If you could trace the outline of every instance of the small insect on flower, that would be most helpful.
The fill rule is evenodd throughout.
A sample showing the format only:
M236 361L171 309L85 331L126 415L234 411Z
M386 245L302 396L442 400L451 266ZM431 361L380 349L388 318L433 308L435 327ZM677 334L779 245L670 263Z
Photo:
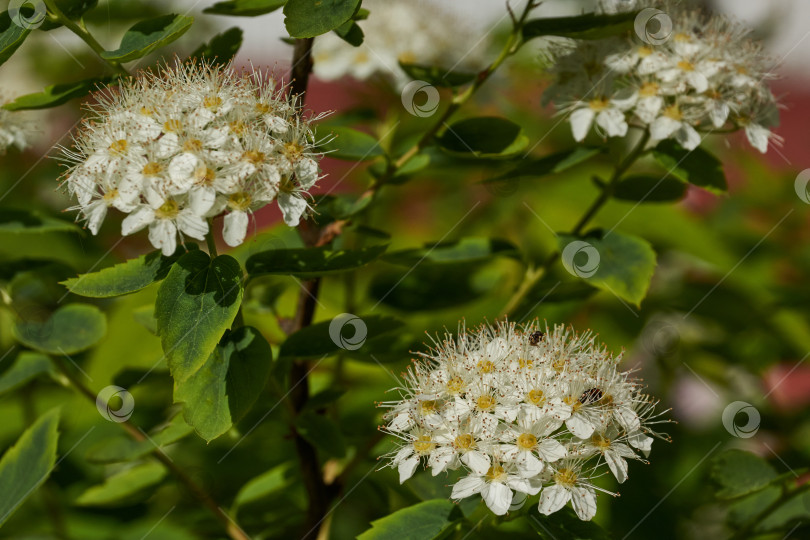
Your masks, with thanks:
M627 479L628 459L645 461L654 437L668 440L667 435L654 432L653 425L668 421L653 411L658 402L641 393L642 387L618 367L621 356L612 356L589 331L579 335L560 325L539 332L536 322L518 327L514 323L502 322L469 330L461 325L457 336L446 334L407 371L399 399L379 404L389 408L383 430L397 438L396 448L385 456L388 466L398 469L400 482L406 482L420 466L429 468L434 476L456 468L462 473L453 486L451 498L460 499L479 494L493 513L503 515L508 511L515 492L540 496L538 511L547 514L557 511L570 501L579 519L590 520L596 512L596 491L606 492L592 483L606 467L621 484Z
M561 114L567 114L575 140L582 141L593 126L603 137L624 137L632 126L648 131L652 141L674 139L689 151L700 145L704 134L744 130L751 145L764 154L770 143L782 141L771 130L778 122L778 103L769 86L776 63L766 54L761 43L752 39L750 30L725 17L690 8L687 2L660 0L642 0L626 4L630 9L654 8L672 29L653 42L644 34L593 40L553 41L548 49L554 81L544 93L543 102L554 102Z
M89 108L91 114L75 137L73 150L63 149L64 158L70 164L62 182L79 203L71 210L78 210L91 232L96 235L110 206L129 215L122 221L122 235L130 235L148 227L150 242L166 256L175 252L178 233L202 241L209 232L208 219L223 215L223 238L230 247L244 242L252 212L276 200L286 223L295 227L308 209L307 192L319 180L319 160L309 119L302 115L295 96L285 95L285 88L257 71L241 74L228 67L191 62L121 80L118 87L104 89Z

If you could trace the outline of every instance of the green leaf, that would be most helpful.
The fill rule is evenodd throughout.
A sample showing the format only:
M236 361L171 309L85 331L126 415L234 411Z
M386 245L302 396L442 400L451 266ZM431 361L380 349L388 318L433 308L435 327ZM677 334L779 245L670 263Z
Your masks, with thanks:
M350 20L334 30L334 32L346 42L355 47L360 46L363 42L364 38L364 34L361 28L354 20Z
M50 373L52 369L52 365L50 359L46 356L42 354L28 351L23 351L17 357L11 367L0 375L0 396L24 385L28 382L42 374Z
M419 64L401 62L400 60L399 65L407 75L413 79L426 82L433 86L446 87L457 87L474 81L477 75L476 73L450 71L439 66L431 66Z
M202 45L195 50L190 56L191 59L196 59L207 63L223 65L227 64L234 58L241 46L243 41L243 31L237 27L233 27L213 37L209 42Z
M736 449L732 449L723 452L715 457L712 461L710 476L716 487L716 497L723 499L729 499L739 497L763 489L778 477L776 470L765 460L749 452Z
M114 77L99 77L73 82L47 86L42 92L29 94L18 97L12 102L5 104L2 108L12 111L42 109L55 107L65 103L73 99L86 96L93 92L99 84L105 84L117 79Z
M107 60L124 63L143 57L161 47L173 42L190 29L194 19L189 16L170 14L138 22L129 29L123 36L120 47L115 50L102 52L101 57Z
M435 499L422 502L395 512L371 523L372 527L358 536L357 540L423 540L440 538L453 525L456 519L460 518L460 512L457 506L452 501L444 499Z
M269 345L256 329L244 326L226 334L206 363L181 384L176 384L174 398L176 402L185 402L184 418L205 440L210 441L224 433L250 409L264 388L270 372L272 357L272 351Z
M0 13L0 65L9 59L25 39L31 30L27 28L23 28L12 21L7 11Z
M608 540L612 537L597 524L592 521L581 521L570 507L566 507L549 516L533 513L529 515L529 521L532 527L543 540Z
M656 264L656 256L650 244L643 239L614 231L602 238L594 236L579 238L568 235L557 236L563 265L570 273L583 279L589 284L612 293L620 298L639 306L646 295Z
M261 499L266 496L287 486L291 481L289 473L292 467L286 463L277 466L252 479L243 486L236 495L234 503L234 509L244 505Z
M612 36L632 32L637 12L628 12L616 14L600 14L590 13L577 16L544 18L530 20L523 26L522 31L524 40L529 40L537 37L548 36L557 36L578 39L601 39Z
M86 458L91 462L104 464L134 461L147 455L158 449L162 449L184 438L194 431L192 427L184 422L182 415L177 414L170 422L151 431L147 440L137 441L126 435L114 438L106 438L87 452Z
M58 309L47 320L37 320L33 318L25 320L24 315L14 328L15 335L20 342L31 348L44 353L58 355L71 355L85 350L95 345L105 336L107 328L106 318L103 312L94 306L83 304L69 304Z
M577 148L556 153L536 159L529 159L521 160L518 165L505 173L483 182L485 184L528 178L537 178L562 172L588 160L602 152L601 148L587 147L575 147Z
M81 506L113 506L132 503L140 492L159 483L167 474L165 467L158 462L146 462L121 471L105 479L103 484L91 487L85 491L76 499L75 504Z
M344 350L365 352L369 347L366 341L394 331L404 327L404 323L392 317L387 316L373 315L359 317L344 313L343 317L310 325L290 335L281 346L279 353L279 357L318 357ZM330 325L335 336L334 340L330 334Z
M204 13L233 16L246 16L250 17L262 15L272 12L282 7L286 4L287 0L231 0L229 1L219 2L203 10Z
M165 278L173 264L187 251L181 247L170 257L163 256L160 251L155 251L96 272L80 275L62 282L72 293L86 297L101 298L124 295L138 291L152 284Z
M230 256L224 255L211 260L206 253L196 250L183 255L172 267L159 288L155 306L158 331L169 368L175 382L175 401L188 401L190 406L198 401L199 385L214 380L224 382L228 366L228 354L216 349L225 332L231 325L240 307L243 292L241 284L242 271L237 261ZM212 410L221 411L224 388L219 388L220 392L211 396L209 405ZM219 429L208 426L196 426L198 432L203 431L209 434ZM211 422L222 424L222 419L210 418ZM188 420L190 412L187 405L186 410Z
M332 420L313 411L307 411L298 415L295 420L295 429L299 434L316 448L321 451L330 456L340 458L344 457L346 453L346 444L343 436L337 424Z
M426 245L422 248L409 249L392 252L385 255L382 259L386 262L412 267L417 264L432 263L451 263L481 261L486 260L498 255L502 256L519 257L519 251L511 242L495 238L473 237L467 237L459 240L442 242Z
M459 121L448 127L446 132L438 139L439 146L445 151L458 157L481 158L508 158L524 150L528 145L529 140L520 126L506 119L498 117L477 117Z
M27 429L12 447L7 450L0 461L0 527L9 517L48 477L55 466L58 435L59 409L53 409L40 417L31 427Z
M291 275L306 279L356 269L366 265L379 257L386 250L387 245L365 247L355 250L333 250L326 247L303 249L280 249L267 251L255 254L248 258L246 265L247 272L252 276L264 274Z
M330 127L322 126L322 132L328 131L332 134L325 136L329 141L319 146L317 151L327 153L327 157L352 161L365 161L374 159L385 154L378 141L370 135L347 127ZM319 132L317 138L322 138Z
M670 140L663 140L653 150L653 156L671 175L680 180L703 188L713 193L725 193L727 189L727 184L721 161L705 149L699 147L690 151L683 148L677 142Z
M42 215L34 211L5 208L0 208L0 238L4 238L7 235L21 235L36 234L56 232L78 232L81 230L75 224L65 221L47 216Z
M360 0L289 0L284 7L285 25L288 32L293 38L308 38L324 34L339 27L352 18L360 6Z
M617 184L613 193L614 198L623 200L645 202L670 202L680 200L685 196L687 188L686 184L670 176L660 178L650 175L634 175L626 178Z

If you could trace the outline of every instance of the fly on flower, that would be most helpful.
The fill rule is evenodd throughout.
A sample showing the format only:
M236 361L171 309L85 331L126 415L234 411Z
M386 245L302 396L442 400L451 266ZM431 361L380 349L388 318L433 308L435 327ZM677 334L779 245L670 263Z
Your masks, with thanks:
M454 485L450 496L456 500L479 494L493 513L505 515L516 492L531 496L539 494L538 511L548 515L570 503L581 520L590 520L595 514L598 488L592 481L608 469L620 484L628 479L628 460L646 461L654 438L669 439L653 430L655 424L667 421L654 411L657 401L642 393L642 387L617 365L622 357L612 355L588 332L579 335L559 325L540 334L536 322L519 327L512 323L503 322L469 331L461 326L457 338L449 334L408 371L398 399L381 404L389 409L384 430L397 438L397 449L387 455L388 465L398 470L401 484L410 478L420 466L430 468L433 475L460 468L464 473Z
M554 42L551 52L554 81L544 94L544 101L554 103L561 113L568 116L574 138L581 142L593 127L603 137L625 137L630 126L648 130L652 140L675 139L688 151L696 148L707 133L743 130L752 146L764 153L770 144L781 140L770 130L778 124L778 103L769 87L775 63L764 52L761 44L750 37L750 30L725 17L685 7L681 2L649 1L634 3L639 9L647 5L661 10L674 25L670 37L662 42L651 43L635 35L594 40Z
M85 220L90 231L96 235L110 207L127 214L122 223L122 234L126 236L148 228L149 242L167 256L175 252L178 235L203 240L209 232L209 219L223 215L223 238L230 247L244 242L252 212L276 200L288 225L295 227L308 209L307 194L320 177L319 155L313 150L315 143L309 120L302 115L295 97L285 94L285 89L258 71L241 75L229 67L192 63L142 73L139 77L121 80L118 88L109 88L97 95L97 102L89 107L91 116L74 138L74 148L63 153L70 166L63 179L69 193L78 199L79 218Z

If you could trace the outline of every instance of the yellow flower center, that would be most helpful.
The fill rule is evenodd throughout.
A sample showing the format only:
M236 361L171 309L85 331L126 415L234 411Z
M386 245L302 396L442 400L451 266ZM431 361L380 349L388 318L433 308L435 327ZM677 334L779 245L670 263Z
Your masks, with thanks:
M537 406L541 405L545 402L545 398L543 390L538 389L532 389L527 395L526 397L528 401Z
M653 97L657 95L659 90L659 84L652 82L646 82L641 86L639 90L639 94L643 97Z
M573 470L569 468L561 468L556 472L554 477L556 484L562 485L568 487L572 487L576 484L577 476Z
M194 176L198 184L207 185L212 184L216 177L216 172L212 169L208 167L204 164L202 164L196 168L194 172Z
M612 395L608 394L604 394L600 400L599 399L600 404L604 405L605 406L610 406L614 403L614 399Z
M126 139L121 139L113 142L109 147L109 149L112 154L116 154L120 155L125 153L128 147L128 143Z
M113 189L109 191L105 193L104 192L103 199L108 203L116 198L117 198L118 194L119 193L117 189Z
M142 170L142 174L148 176L154 176L160 173L163 169L162 165L156 162L149 162L144 166Z
M230 208L234 210L243 211L247 210L250 206L251 202L251 197L248 193L242 192L238 192L229 196L228 203L227 203Z
M552 364L552 367L555 371L560 372L565 368L566 362L567 360L563 357L559 357L561 358L557 358Z
M591 438L591 443L595 446L602 452L604 452L609 449L611 445L611 441L607 438L600 434L594 433Z
M398 56L398 61L405 63L414 63L418 61L418 58L413 51L405 51Z
M265 158L265 154L261 152L255 150L251 150L243 153L243 159L247 160L255 165L257 165L263 162Z
M501 482L505 480L507 476L503 467L499 465L493 465L487 470L486 477L492 482L497 481Z
M533 435L529 433L522 433L517 439L517 446L524 450L531 450L535 448L537 444L537 438Z
M170 119L165 122L163 126L165 132L178 132L182 130L182 125L180 121L175 119Z
M431 439L430 435L420 435L413 443L414 450L418 453L423 455L428 454L435 448L435 443Z
M203 145L201 141L197 139L190 139L185 142L183 146L183 150L187 152L198 152L202 149Z
M455 448L462 450L469 450L475 447L475 440L472 435L468 434L462 434L457 436L454 442Z
M690 35L686 33L680 32L681 33L676 33L674 37L675 40L681 42L690 42L692 39Z
M464 383L463 379L459 376L454 376L448 381L446 386L449 393L454 394L460 393L464 387Z
M684 118L677 104L673 104L665 109L663 114L668 117L675 120L680 121Z
M477 399L476 404L478 409L482 411L487 411L491 409L495 406L496 401L494 397L489 395L482 395Z
M604 98L597 98L590 101L589 104L590 108L595 111L601 111L607 109L609 105L609 101Z
M154 110L143 105L140 109L140 114L141 114L145 116L151 116L154 112Z
M244 132L245 126L243 122L239 121L233 121L228 124L231 131L238 135L240 135Z
M494 370L495 366L491 361L487 360L483 360L478 362L477 366L479 373L483 374L490 373Z
M179 205L175 201L171 200L167 200L161 207L156 210L155 214L158 218L165 219L172 219L178 215L179 211Z
M430 415L436 413L437 407L437 401L433 400L424 400L420 402L420 411L421 415L425 416Z
M303 147L299 144L295 142L289 142L284 145L284 152L286 156L291 157L295 157L301 154Z
M267 114L273 111L274 109L269 104L263 103L260 102L255 105L255 109L258 113L263 114Z
M566 396L563 400L565 403L572 407L572 412L576 412L582 407L582 403L579 401L578 397L570 396Z
M691 62L684 60L682 60L677 63L677 65L681 70L689 72L694 71L695 67L694 66Z
M653 48L646 46L641 46L643 47L639 47L638 52L639 57L643 57L642 58L650 56L653 52Z
M219 107L222 103L222 99L216 95L212 97L205 97L203 101L203 105L207 108L211 109L215 109Z
M533 365L534 361L530 359L519 358L518 361L519 367L522 368L530 369Z

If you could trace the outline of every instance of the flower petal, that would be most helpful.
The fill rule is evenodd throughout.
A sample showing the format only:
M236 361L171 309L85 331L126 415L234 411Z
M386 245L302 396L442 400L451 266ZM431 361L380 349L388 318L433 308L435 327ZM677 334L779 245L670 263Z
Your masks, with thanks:
M572 488L572 494L571 498L573 507L578 517L584 521L588 521L592 519L596 512L596 498L595 493L591 488L576 486Z
M509 509L513 495L512 491L505 484L498 482L493 482L485 485L481 491L482 496L486 504L493 513L497 515L504 515Z
M541 494L538 506L538 511L545 515L549 515L563 508L567 502L571 499L571 492L567 489L559 485L553 485L544 489Z
M451 495L451 499L460 499L468 497L480 492L485 485L485 481L480 476L474 475L469 475L459 480L453 487Z
M249 222L249 217L246 212L238 211L233 211L225 215L223 227L223 238L227 245L233 247L237 246L243 243L246 235Z

